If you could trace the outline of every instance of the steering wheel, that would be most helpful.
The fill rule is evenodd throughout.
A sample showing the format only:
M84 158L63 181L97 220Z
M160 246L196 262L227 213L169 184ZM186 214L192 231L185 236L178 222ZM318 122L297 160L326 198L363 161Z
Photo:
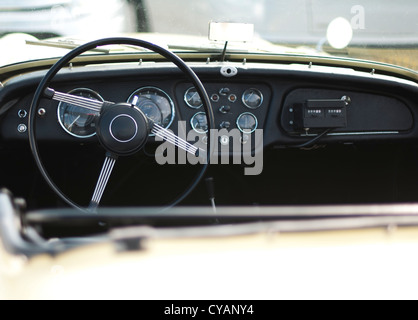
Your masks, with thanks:
M58 92L48 87L57 73L75 58L85 52L90 51L100 46L111 45L128 45L141 47L159 54L176 65L194 85L201 98L207 118L209 130L207 148L205 161L198 173L190 185L179 198L168 206L173 206L181 202L197 185L204 175L209 165L212 147L211 130L214 126L214 116L208 95L201 81L191 68L187 66L182 59L170 51L151 43L142 40L131 38L109 38L90 42L73 50L63 57L55 64L51 68L39 84L30 107L28 119L28 131L30 147L37 166L46 182L61 199L72 207L85 211L95 211L99 205L111 174L118 157L131 155L141 150L145 145L151 133L196 156L202 156L202 151L151 120L137 107L133 104L125 103L103 102L66 93ZM105 151L106 157L88 208L84 208L71 200L67 195L62 192L49 175L40 156L35 133L36 123L35 119L40 102L42 98L46 98L66 103L97 112L98 116L96 120L96 134Z

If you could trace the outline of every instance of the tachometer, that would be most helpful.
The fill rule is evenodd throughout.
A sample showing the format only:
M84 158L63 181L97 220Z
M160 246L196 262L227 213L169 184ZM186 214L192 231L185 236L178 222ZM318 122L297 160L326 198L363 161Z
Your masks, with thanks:
M154 87L144 87L137 90L129 96L128 102L138 107L149 119L163 127L168 128L172 123L174 119L175 113L174 103L173 102L169 95L162 90L158 88Z
M62 102L58 106L57 113L59 122L63 129L69 134L75 137L80 138L88 138L94 136L96 133L95 117L100 113L93 111L70 104ZM68 92L73 95L80 96L91 99L101 101L105 100L96 92L90 89L82 88L78 88Z

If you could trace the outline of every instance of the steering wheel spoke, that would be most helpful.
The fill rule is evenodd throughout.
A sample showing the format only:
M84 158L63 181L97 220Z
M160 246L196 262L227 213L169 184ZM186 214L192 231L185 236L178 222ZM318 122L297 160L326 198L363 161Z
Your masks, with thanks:
M155 123L154 122L151 132L160 138L189 153L194 155L198 155L198 153L199 149L195 146L186 141L168 130Z
M106 102L104 102L87 98L66 93L59 92L49 88L45 91L45 95L49 98L53 100L70 104L93 111L97 112L101 111ZM185 140L179 137L170 131L155 123L152 123L152 128L151 132L162 139L185 151L194 155L197 155L199 149Z
M89 210L94 211L99 205L107 185L115 164L117 160L117 156L107 153L106 157L97 183L89 206Z
M50 88L44 91L46 97L53 100L70 104L83 108L96 112L101 112L102 108L106 102L104 102L97 100L91 99L84 97L56 91Z

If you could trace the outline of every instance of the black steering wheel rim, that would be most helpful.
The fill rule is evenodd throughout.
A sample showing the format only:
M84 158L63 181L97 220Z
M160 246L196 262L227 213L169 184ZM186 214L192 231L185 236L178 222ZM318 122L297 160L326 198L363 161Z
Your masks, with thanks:
M209 166L213 147L212 129L215 128L214 123L214 116L209 97L202 83L199 78L191 68L179 57L173 53L159 46L149 42L133 38L117 37L115 38L107 38L93 41L80 46L70 52L54 64L40 82L35 93L29 110L28 121L28 132L30 148L36 164L42 176L53 191L65 202L72 207L85 211L86 209L71 200L54 182L47 171L44 165L40 155L35 132L36 126L36 114L41 100L45 92L52 80L61 69L68 64L75 58L85 52L90 51L100 46L111 45L129 45L141 47L152 51L159 54L176 65L194 85L202 100L204 109L207 116L208 126L207 161L202 165L200 170L190 185L177 199L167 206L169 207L177 205L189 195L201 180L205 174Z

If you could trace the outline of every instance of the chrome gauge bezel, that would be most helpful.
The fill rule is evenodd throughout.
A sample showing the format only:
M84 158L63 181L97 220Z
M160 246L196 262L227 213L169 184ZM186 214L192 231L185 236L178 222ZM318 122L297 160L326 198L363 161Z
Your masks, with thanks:
M64 123L62 122L61 117L61 111L62 107L64 104L69 105L69 103L60 102L58 105L57 110L57 115L58 121L61 126L65 132L74 137L81 139L85 139L93 137L96 135L96 131L92 134L88 135L79 135L72 132L68 130ZM68 92L68 94L74 94L78 92L84 92L96 97L98 101L104 102L105 101L100 94L93 90L88 88L77 88Z
M173 101L169 94L167 93L163 90L157 87L151 86L144 86L146 87L141 87L137 89L131 94L127 100L128 103L132 103L133 98L138 95L138 92L147 91L156 91L162 94L168 101L170 105L171 111L171 117L169 122L166 126L162 124L162 127L166 129L170 128L170 127L174 121L176 113L175 110L175 106ZM154 134L150 134L150 136L154 136Z
M248 88L250 89L245 90L243 94L242 95L242 101L245 106L250 109L254 110L260 108L263 103L264 99L264 97L262 93L259 89L253 88ZM253 91L257 93L259 95L260 99L260 101L257 106L253 106L249 105L248 100L247 102L246 96L249 91Z
M240 114L236 121L237 128L243 133L246 134L250 134L256 131L258 127L258 120L256 116L252 113L250 112L246 112L241 114ZM239 123L240 119L245 115L251 115L255 120L255 128L251 131L244 131L241 127Z
M204 131L196 128L193 122L193 121L197 116L203 114L207 119L206 113L204 112L198 112L194 114L190 121L191 126L194 131L200 134L205 134L209 131L208 130Z
M195 87L189 87L191 88L187 89L184 95L184 100L187 106L193 109L199 109L203 106L203 102L202 101L199 94L198 93ZM191 104L187 98L188 94L193 90L195 90L195 94L196 94L199 95L199 98L200 102L201 102L199 106L195 106Z

